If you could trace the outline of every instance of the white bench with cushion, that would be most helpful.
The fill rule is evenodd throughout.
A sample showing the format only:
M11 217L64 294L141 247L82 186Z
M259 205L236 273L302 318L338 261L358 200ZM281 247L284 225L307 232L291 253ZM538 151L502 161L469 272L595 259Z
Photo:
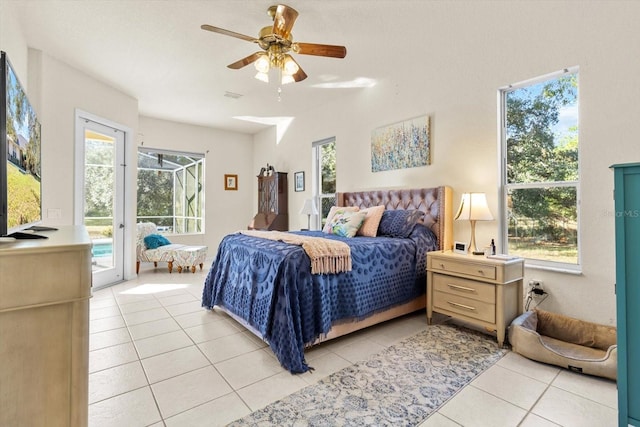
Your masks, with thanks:
M186 247L186 245L178 244L169 244L156 247L148 247L145 243L145 238L149 236L154 236L158 235L157 227L154 223L149 222L145 223L137 223L137 238L136 253L137 257L136 264L136 272L138 275L141 262L153 262L156 268L158 262L167 262L169 271L171 274L173 267L174 255L174 251Z
M177 265L178 273L182 272L184 267L185 271L190 269L193 274L196 270L196 265L199 265L201 271L203 269L203 265L207 254L208 246L186 246L173 251L173 264Z

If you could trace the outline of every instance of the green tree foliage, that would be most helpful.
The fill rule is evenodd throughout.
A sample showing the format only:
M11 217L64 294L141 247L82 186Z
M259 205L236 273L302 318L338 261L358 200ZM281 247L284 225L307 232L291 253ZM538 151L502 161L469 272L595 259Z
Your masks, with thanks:
M322 188L321 190L323 194L328 194L335 193L336 189L336 157L335 142L328 144L324 144L321 148L322 152L321 157Z
M173 173L170 171L159 171L147 169L138 169L137 208L137 215L142 217L149 216L164 216L173 217ZM171 225L171 219L168 224L161 224L157 222L158 225Z
M85 172L85 217L111 217L113 211L114 179L112 167L94 166L87 165Z
M515 90L507 94L506 102L507 120L507 184L530 183L550 183L578 180L578 134L576 126L559 136L554 133L554 127L559 121L559 115L562 108L575 106L577 102L577 75L573 74L555 79L533 86ZM567 229L566 224L577 220L577 199L574 187L554 187L517 189L510 192L509 204L512 218L537 221L537 230L530 231L544 234L556 239L575 238L575 232Z
M86 142L85 151L86 155L85 162L85 217L111 217L113 210L114 180L113 161L113 147L112 143L99 140L88 139Z

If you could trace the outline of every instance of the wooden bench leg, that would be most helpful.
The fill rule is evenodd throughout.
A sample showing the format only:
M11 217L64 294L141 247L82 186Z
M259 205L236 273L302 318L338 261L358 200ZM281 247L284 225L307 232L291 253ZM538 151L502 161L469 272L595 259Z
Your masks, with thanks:
M140 262L141 261L137 261L136 264L136 274L139 274Z
M173 267L173 261L168 261L168 265L169 273L172 273Z
M179 266L177 267L178 273L182 273L183 267L181 266Z
M201 272L203 269L203 263L200 263L199 265Z

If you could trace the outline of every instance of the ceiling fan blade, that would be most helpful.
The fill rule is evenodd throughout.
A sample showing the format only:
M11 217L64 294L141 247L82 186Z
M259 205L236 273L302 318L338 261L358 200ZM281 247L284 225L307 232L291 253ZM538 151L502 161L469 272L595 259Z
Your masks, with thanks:
M286 55L288 58L296 64L298 68L297 72L291 75L295 82L298 82L303 80L307 78L307 74L303 71L298 62L290 55Z
M268 11L269 15L273 14L273 33L285 39L290 37L292 28L299 13L294 9L288 6L280 4L280 5L270 7Z
M233 37L252 42L259 42L255 38L228 30L227 30L206 24L201 25L201 29Z
M298 82L303 80L307 78L307 74L299 67L298 71L294 74L292 76L295 82Z
M294 43L292 46L293 51L300 54L320 56L340 58L344 58L346 55L346 47L342 46L321 44L309 43Z
M260 56L264 54L263 52L256 52L252 54L233 63L228 65L227 67L233 69L239 69L256 61Z

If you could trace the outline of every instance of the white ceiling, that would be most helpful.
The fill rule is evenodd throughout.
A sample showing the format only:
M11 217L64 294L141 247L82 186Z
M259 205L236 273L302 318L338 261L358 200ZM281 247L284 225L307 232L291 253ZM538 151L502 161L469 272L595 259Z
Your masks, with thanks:
M19 6L19 17L27 44L137 99L140 115L254 134L266 126L240 120L235 116L252 116L260 118L289 117L362 88L327 88L322 85L349 85L360 79L381 79L393 64L393 55L398 46L407 44L410 40L400 38L410 21L421 22L416 14L426 2L410 1L325 0L321 1L290 0L286 3L300 12L292 31L294 41L342 45L347 47L347 57L342 59L297 55L296 60L309 76L305 81L282 86L282 99L278 102L277 83L265 84L253 78L255 71L252 65L236 70L228 69L227 65L258 50L258 45L243 40L201 30L200 26L205 23L254 37L262 27L272 23L266 12L274 0L109 0L49 0L22 0ZM225 92L241 94L241 99L225 98Z

